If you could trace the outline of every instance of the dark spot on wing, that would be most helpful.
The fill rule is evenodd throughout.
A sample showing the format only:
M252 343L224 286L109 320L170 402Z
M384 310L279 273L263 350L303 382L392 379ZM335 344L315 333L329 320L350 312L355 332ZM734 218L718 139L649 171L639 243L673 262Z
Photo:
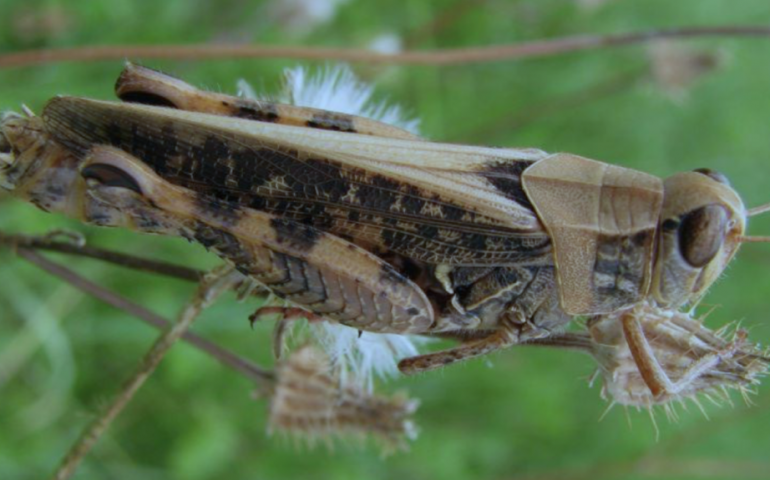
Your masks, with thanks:
M116 122L111 122L106 124L104 128L104 133L110 145L114 146L119 145L123 142L123 130L120 125Z
M178 146L177 133L170 121L165 123L160 129L160 133L149 130L137 123L131 123L129 136L123 128L120 143L112 145L131 154L149 165L161 176L166 174L168 160L178 152Z
M423 237L428 239L432 239L436 238L439 229L435 226L427 224L422 224L418 226L418 234Z
M533 207L524 191L521 182L521 176L524 170L532 165L533 161L523 160L500 160L502 161L488 165L485 171L479 173L486 178L506 197L533 211Z
M243 212L237 203L232 202L218 198L209 194L201 192L196 192L195 199L197 208L207 212L224 223L229 226L236 224L241 217Z
M473 218L475 215L462 208L458 206L444 203L446 204L442 205L443 217L446 221L451 222L459 222L467 215Z

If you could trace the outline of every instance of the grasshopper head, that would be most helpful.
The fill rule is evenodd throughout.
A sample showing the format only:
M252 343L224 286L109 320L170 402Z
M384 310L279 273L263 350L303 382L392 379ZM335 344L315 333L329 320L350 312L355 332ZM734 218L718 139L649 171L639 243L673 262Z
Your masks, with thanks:
M664 197L659 228L658 247L654 268L651 294L658 304L665 307L677 307L697 301L720 275L736 252L741 242L745 241L744 232L749 214L746 210L740 198L723 175L706 169L676 174L664 181Z

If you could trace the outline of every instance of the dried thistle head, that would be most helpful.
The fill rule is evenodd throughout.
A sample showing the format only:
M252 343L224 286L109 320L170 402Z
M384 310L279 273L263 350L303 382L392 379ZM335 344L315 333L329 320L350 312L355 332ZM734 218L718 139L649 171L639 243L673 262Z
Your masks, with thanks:
M651 63L651 72L654 80L661 88L674 98L682 98L693 84L702 77L725 65L728 59L723 51L704 51L694 50L671 41L659 41L653 43L649 49L649 56Z
M593 341L589 350L599 364L599 373L604 382L602 394L616 404L639 407L651 407L662 404L670 412L669 406L675 401L679 402L690 400L697 404L699 395L717 402L729 401L728 392L733 389L738 390L745 398L752 388L767 371L769 358L764 353L746 340L746 330L736 329L730 333L726 327L715 333L703 325L700 318L695 318L689 313L665 310L650 304L644 304L636 311L645 338L657 362L670 380L673 388L654 396L643 376L626 339L621 322L617 315L591 318L587 326Z
M317 347L307 345L297 349L277 367L277 383L271 400L269 416L270 432L283 432L307 441L312 444L319 440L329 442L334 438L351 436L358 439L369 437L379 441L385 453L407 448L407 440L416 439L416 429L410 417L416 410L418 402L399 395L389 398L375 396L349 380L343 383L333 370L327 356Z

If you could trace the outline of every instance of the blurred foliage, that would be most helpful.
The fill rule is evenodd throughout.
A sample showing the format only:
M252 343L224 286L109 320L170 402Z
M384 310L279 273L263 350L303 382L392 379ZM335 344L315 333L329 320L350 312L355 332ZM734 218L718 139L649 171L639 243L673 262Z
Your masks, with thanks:
M83 464L77 479L328 478L342 479L589 478L767 478L770 419L770 389L762 386L752 408L737 398L735 408L706 407L710 422L695 407L683 412L675 425L661 417L658 441L647 413L614 409L599 422L606 405L584 380L592 373L592 360L574 353L523 348L509 350L493 357L385 385L382 390L404 388L423 402L416 418L423 432L409 453L382 459L374 448L348 444L311 450L265 434L265 404L250 397L250 383L190 347L178 345ZM726 173L749 206L768 201L770 42L766 39L722 39L691 41L682 47L720 57L720 66L677 86L653 77L650 48L637 46L532 60L451 67L354 67L363 78L377 83L379 94L397 100L422 118L424 135L440 141L537 147L550 151L568 151L661 175L706 166ZM299 1L181 0L118 2L102 0L4 0L0 5L0 52L89 45L230 42L361 47L396 39L406 48L425 49L496 44L584 33L613 33L684 25L761 24L770 22L768 1L654 0ZM94 412L118 389L158 333L124 314L97 303L2 250L0 260L0 479L33 479L48 475ZM0 108L15 109L23 102L38 111L50 96L63 93L109 99L121 62L57 64L0 71ZM216 264L215 259L183 241L82 226L0 196L0 229L34 235L60 226L84 232L91 244L203 267ZM748 245L703 305L722 305L707 321L711 327L741 319L755 341L767 342L770 251L763 245ZM223 60L202 62L144 62L204 87L233 93L237 78L248 79L260 91L275 91L282 69L297 63L277 60ZM60 258L80 272L171 318L190 294L192 286L83 260ZM263 364L269 364L269 324L250 331L245 318L254 306L227 299L205 314L193 330ZM770 219L755 219L750 231L759 234L770 232ZM333 7L325 20L307 14L325 5Z

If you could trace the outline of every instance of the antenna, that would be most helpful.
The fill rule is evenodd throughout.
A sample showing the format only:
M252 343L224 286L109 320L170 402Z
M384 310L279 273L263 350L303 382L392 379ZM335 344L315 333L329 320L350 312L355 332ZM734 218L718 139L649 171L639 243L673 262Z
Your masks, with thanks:
M747 216L751 217L756 215L770 211L770 203L762 205L747 210Z
M770 236L739 236L738 241L742 243L770 243Z

